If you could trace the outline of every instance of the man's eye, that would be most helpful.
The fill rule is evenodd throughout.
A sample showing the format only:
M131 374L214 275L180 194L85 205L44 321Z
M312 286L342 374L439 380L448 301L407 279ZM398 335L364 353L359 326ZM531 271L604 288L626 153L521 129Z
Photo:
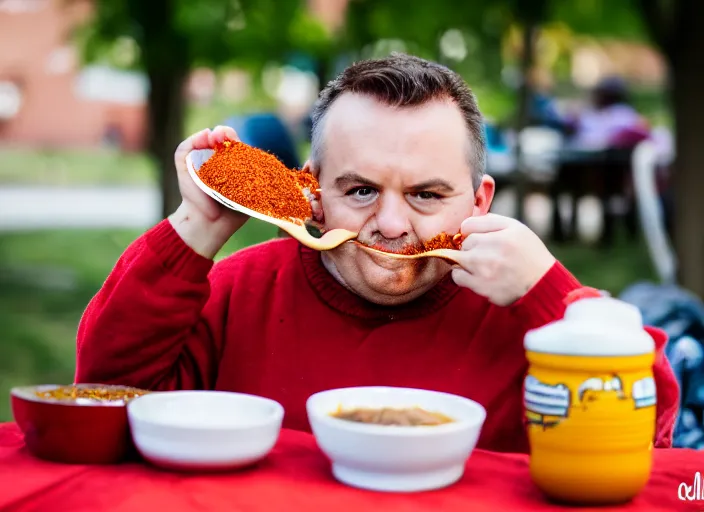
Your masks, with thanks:
M370 196L375 193L375 189L371 187L357 187L348 191L346 195L360 197L365 198Z
M421 191L416 194L416 197L423 200L438 199L441 197L440 195L432 192L426 191Z

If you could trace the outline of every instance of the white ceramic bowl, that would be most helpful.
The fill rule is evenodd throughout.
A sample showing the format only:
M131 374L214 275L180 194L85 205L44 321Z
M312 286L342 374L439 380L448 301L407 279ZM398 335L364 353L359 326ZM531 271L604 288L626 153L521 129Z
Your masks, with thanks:
M284 410L278 402L258 396L228 392L208 391L176 391L152 393L133 400L128 404L127 412L133 440L137 449L144 458L155 465L169 469L182 470L221 470L248 466L264 458L274 446L280 433Z
M465 464L476 444L486 416L485 409L477 402L451 394L418 389L386 387L353 387L325 391L312 395L307 402L308 417L319 447L331 459L333 475L340 481L352 486L371 490L403 492L431 490L447 486L459 480L464 472ZM455 422L434 426L389 426L359 423L341 419L331 416L341 407L345 409L359 407L391 407L395 408L420 407L428 411L441 413L452 418Z

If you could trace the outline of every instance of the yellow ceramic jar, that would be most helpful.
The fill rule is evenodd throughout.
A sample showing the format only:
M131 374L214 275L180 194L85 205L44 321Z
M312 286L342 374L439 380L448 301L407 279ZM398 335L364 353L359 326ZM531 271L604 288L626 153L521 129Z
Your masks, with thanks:
M629 501L641 491L649 479L652 461L652 442L655 433L656 411L656 392L652 369L655 349L653 340L643 329L641 316L637 308L613 298L602 297L581 299L569 305L563 319L527 333L525 340L529 369L525 382L524 401L529 439L531 447L530 470L533 481L545 494L556 500L580 504L613 504Z

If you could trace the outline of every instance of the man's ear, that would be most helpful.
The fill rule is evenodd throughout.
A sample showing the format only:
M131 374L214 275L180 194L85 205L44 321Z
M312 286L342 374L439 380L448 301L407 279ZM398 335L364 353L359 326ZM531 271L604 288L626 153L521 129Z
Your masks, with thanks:
M311 160L307 160L301 170L305 172L308 172L312 174L316 177L316 180L318 178L319 170L314 167L316 166L313 165Z
M493 178L485 174L482 178L481 184L475 192L474 203L475 208L474 215L484 215L488 213L491 207L495 192L495 182Z
M313 221L322 225L324 224L324 215L319 191L309 191L312 193L309 197L312 209L313 217ZM307 160L300 171L312 173L317 179L319 174L319 170L317 170L310 160Z

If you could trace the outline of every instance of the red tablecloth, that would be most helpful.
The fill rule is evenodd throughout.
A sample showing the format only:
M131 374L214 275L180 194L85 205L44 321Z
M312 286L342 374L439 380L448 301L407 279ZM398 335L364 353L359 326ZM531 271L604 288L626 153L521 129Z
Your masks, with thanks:
M459 483L442 490L411 494L392 494L359 490L340 484L332 477L328 461L316 446L314 438L310 434L283 430L273 453L256 468L233 473L214 475L185 475L161 471L144 464L134 463L111 466L72 466L39 461L27 452L20 432L14 424L2 424L0 428L0 511L102 512L125 511L134 512L183 511L276 512L302 511L351 512L369 511L404 512L425 510L458 511L545 511L566 509L547 502L530 481L527 457L523 455L501 454L476 450L468 462L466 473ZM678 498L678 488L682 482L692 485L697 471L704 472L704 453L691 450L656 450L653 474L645 491L629 505L597 509L603 511L612 510L649 511L704 510L704 501L683 501Z

